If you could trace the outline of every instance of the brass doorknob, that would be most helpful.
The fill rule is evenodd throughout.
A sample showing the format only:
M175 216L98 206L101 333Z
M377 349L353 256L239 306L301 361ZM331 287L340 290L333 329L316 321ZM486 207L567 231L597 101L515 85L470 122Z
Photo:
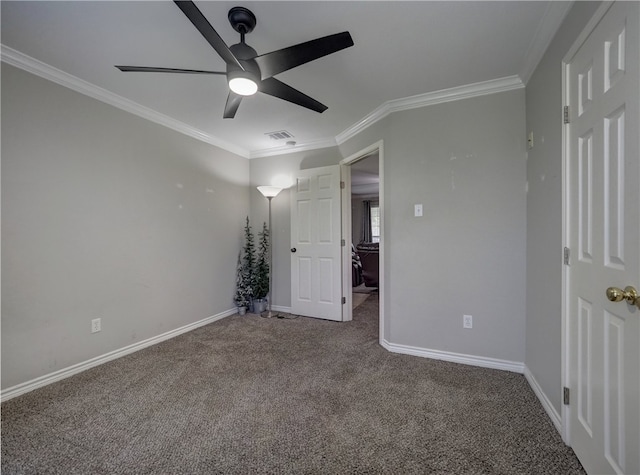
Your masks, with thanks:
M637 305L640 309L640 297L636 289L632 286L628 286L623 290L616 287L610 287L606 290L606 294L608 299L613 302L619 302L625 300L631 305Z

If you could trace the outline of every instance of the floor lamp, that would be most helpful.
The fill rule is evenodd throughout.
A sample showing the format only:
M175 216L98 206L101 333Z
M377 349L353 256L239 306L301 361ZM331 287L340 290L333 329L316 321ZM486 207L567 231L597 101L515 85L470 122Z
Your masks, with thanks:
M265 315L261 315L266 318L275 317L279 315L273 315L271 310L272 304L272 276L273 272L272 257L273 250L272 249L272 224L271 202L274 197L277 196L282 189L278 187L270 186L258 186L257 188L263 196L267 198L269 203L269 224L268 228L269 232L269 281L268 304L268 310Z

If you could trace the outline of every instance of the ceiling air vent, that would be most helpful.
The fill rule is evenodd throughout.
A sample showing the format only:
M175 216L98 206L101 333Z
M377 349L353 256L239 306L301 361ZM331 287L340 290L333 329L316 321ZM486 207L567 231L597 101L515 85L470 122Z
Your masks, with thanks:
M280 130L282 131L277 131L264 134L268 136L272 139L275 140L284 140L289 139L295 137L291 133L285 130Z

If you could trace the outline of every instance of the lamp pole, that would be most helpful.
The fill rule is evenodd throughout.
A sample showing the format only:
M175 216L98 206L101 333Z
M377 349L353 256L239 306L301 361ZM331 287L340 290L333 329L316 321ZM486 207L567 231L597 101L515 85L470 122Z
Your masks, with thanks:
M268 312L266 316L268 318L273 317L272 312L272 285L273 265L273 261L272 257L273 253L272 244L272 202L273 196L268 196L269 222L269 282L268 305Z
M272 200L281 190L281 188L270 186L260 186L256 188L268 199L269 221L269 225L268 229L269 235L269 278L268 307L267 315L261 315L266 318L271 318L279 315L272 315L272 290L273 260L272 258L273 254L272 219Z

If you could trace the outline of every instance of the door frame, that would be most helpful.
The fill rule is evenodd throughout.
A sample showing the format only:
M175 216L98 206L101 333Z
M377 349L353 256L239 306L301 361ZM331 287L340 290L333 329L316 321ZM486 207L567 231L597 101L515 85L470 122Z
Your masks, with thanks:
M561 378L563 387L569 388L571 383L570 364L571 344L569 324L569 302L568 294L570 287L569 265L562 265L562 294L561 313L562 343ZM570 178L568 173L570 156L570 139L569 132L570 124L563 124L562 129L562 185L563 189L562 198L562 246L560 259L564 259L564 247L569 248L569 231L571 217L570 210ZM593 16L578 36L562 60L562 105L569 105L570 95L570 88L569 65L580 48L610 8L614 2L604 2L596 11ZM562 404L561 409L562 430L561 435L564 443L571 447L570 409L568 405Z
M384 332L385 286L384 258L386 245L385 236L384 189L384 152L383 139L339 161L342 179L345 184L342 190L342 236L345 241L342 254L343 294L347 299L343 309L343 321L352 321L352 264L351 251L352 231L351 196L351 164L377 151L378 155L379 175L379 196L380 218L381 225L380 230L379 261L379 341L381 345L385 338Z

